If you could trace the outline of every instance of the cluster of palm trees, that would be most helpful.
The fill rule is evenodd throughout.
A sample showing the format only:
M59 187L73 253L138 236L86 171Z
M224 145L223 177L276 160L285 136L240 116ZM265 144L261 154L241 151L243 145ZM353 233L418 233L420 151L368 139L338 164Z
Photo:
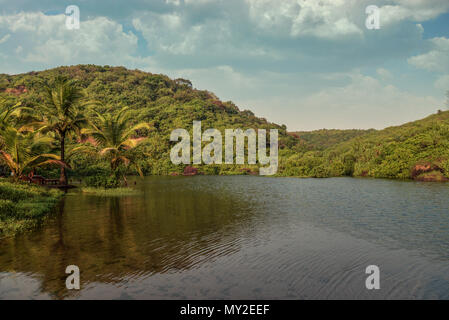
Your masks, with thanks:
M10 99L0 98L0 164L5 165L9 168L13 177L18 179L42 166L55 165L60 167L60 185L67 185L67 171L71 158L80 153L84 153L107 159L110 163L112 174L117 174L119 167L132 165L141 176L143 174L133 156L133 150L144 141L150 129L149 123L139 123L133 126L129 108L125 107L114 113L100 114L94 110L101 102L88 100L87 96L76 84L73 80L57 77L51 84L43 84L43 97L40 102L32 108L22 106L20 102L13 104Z

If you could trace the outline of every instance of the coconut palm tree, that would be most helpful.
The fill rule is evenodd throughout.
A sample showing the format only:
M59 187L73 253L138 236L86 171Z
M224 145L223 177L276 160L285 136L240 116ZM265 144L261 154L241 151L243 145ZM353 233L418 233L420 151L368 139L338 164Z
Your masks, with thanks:
M100 156L109 160L112 172L117 176L120 165L128 166L132 165L141 176L144 176L133 154L133 150L145 140L145 135L139 134L139 130L145 129L150 130L150 124L143 122L131 126L131 115L128 107L124 107L119 111L115 113L106 113L104 115L94 111L94 116L92 121L90 121L90 129L84 129L82 133L92 136L98 148ZM123 174L124 183L127 184L126 178Z
M9 126L1 130L0 133L2 143L0 149L0 160L9 167L15 180L22 177L27 170L32 170L38 167L46 165L57 165L61 167L66 167L66 164L56 155L43 152L50 147L53 140L52 138L37 131L32 131L28 128L24 127L19 129Z
M0 96L0 130L4 129L10 125L14 117L17 116L21 108L21 103L19 102L15 104L9 103L11 102L6 99Z
M82 103L84 96L81 90L75 85L74 81L61 77L57 77L52 84L44 86L44 92L43 103L40 104L38 109L43 119L41 131L43 132L50 131L54 132L59 142L60 152L60 161L65 162L66 140L67 136L74 132L79 131L84 124L86 124L86 120L83 114L83 107L86 105ZM61 166L61 170L60 181L61 185L66 185L67 181L66 166Z

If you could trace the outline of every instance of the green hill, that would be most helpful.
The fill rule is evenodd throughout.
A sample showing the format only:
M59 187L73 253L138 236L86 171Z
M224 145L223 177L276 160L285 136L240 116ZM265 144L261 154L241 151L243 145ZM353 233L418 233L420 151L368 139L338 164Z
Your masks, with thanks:
M392 178L405 179L412 178L425 181L444 180L449 177L449 111L439 112L424 119L377 131L373 130L339 143L333 143L323 150L318 147L314 150L294 155L284 161L281 172L285 175L324 177L348 175L382 178ZM313 141L321 140L315 137Z
M257 117L249 110L241 110L231 101L223 102L211 92L194 89L190 80L178 79L173 80L164 75L149 73L137 70L129 70L123 67L116 67L89 65L76 65L78 66L63 67L37 72L15 75L0 74L0 94L11 96L21 101L23 105L32 107L38 104L42 98L42 83L51 81L57 76L62 76L77 80L79 86L83 88L90 99L101 101L106 105L97 107L97 111L104 113L120 110L124 105L132 108L134 122L144 121L151 123L154 129L146 143L139 149L141 156L140 164L145 174L168 174L183 171L184 166L173 165L170 160L170 149L176 143L168 141L172 129L181 128L191 130L193 120L201 120L203 129L215 128L223 132L225 128L239 128L244 129L251 128L270 129L279 129L279 153L282 158L301 151L301 145L298 140L286 133L286 127L271 123L264 119ZM201 172L212 174L231 174L257 171L257 166L241 165L221 165L217 166L201 166ZM85 157L80 157L74 164L76 168L77 174L88 175L107 169L107 165ZM53 175L57 178L57 169Z
M308 147L312 150L324 150L342 142L347 141L353 138L365 135L366 134L375 131L374 129L365 130L355 129L342 130L336 129L319 129L321 130L307 131L301 131L293 132L289 133L289 134L298 138L299 139L304 141Z

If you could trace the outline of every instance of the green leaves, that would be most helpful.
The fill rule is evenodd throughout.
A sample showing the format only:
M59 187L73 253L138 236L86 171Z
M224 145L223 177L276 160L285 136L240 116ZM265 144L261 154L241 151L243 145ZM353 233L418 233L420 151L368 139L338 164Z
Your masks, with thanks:
M131 164L135 168L139 175L143 175L142 171L138 163L137 158L133 150L139 146L145 139L146 134L143 133L142 130L148 131L152 128L148 123L142 122L131 126L131 115L129 107L125 107L114 113L108 113L103 115L94 111L95 116L90 122L91 128L84 131L85 134L90 135L95 139L98 149L98 154L109 161L113 171L115 171L122 165L127 167Z
M59 157L51 153L46 153L45 151L50 149L52 139L49 137L38 132L23 132L13 127L8 127L0 132L3 143L2 148L0 151L0 160L9 167L14 176L17 178L23 175L26 171L30 171L38 166L49 165L64 167L68 167L65 163L61 161Z

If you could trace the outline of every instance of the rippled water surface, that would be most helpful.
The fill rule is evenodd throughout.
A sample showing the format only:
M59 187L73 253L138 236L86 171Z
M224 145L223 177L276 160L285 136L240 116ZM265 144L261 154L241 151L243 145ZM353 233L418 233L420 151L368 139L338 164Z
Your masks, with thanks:
M449 299L449 184L344 178L322 179L271 178L242 176L225 177L200 176L196 177L150 177L136 184L143 192L140 196L106 198L69 193L49 220L34 231L12 238L0 240L0 299L35 298L174 299L275 299L282 298L357 299L404 298ZM81 291L68 291L65 287L65 267L72 264L79 266L81 273ZM372 264L379 266L381 274L381 290L366 290L365 285L365 268Z

